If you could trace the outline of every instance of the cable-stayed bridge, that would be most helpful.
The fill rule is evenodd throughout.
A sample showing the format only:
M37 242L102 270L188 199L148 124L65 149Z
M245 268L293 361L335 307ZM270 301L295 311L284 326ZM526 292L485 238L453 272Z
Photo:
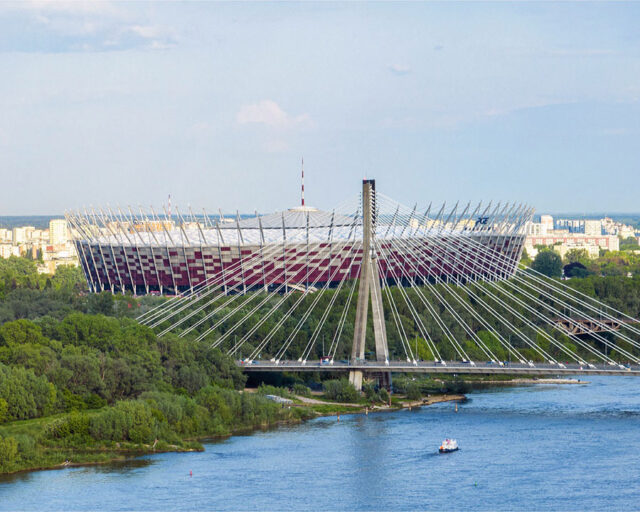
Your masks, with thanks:
M562 282L520 265L525 225L534 213L527 205L502 203L408 207L376 192L374 180L364 180L361 195L326 212L306 207L256 217L212 220L208 216L181 218L176 226L173 218L108 212L92 217L68 213L69 222L80 235L76 242L91 289L172 291L178 294L137 318L163 336L192 337L228 352L247 371L346 371L357 388L368 374L387 384L392 372L550 374L639 374L640 330L637 320Z

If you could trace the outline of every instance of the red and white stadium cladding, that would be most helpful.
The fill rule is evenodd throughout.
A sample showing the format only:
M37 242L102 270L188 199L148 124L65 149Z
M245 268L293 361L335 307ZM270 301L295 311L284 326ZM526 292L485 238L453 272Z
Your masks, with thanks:
M228 294L265 287L271 290L300 289L357 278L362 257L362 231L355 216L345 216L309 209L215 223L199 220L177 224L173 220L121 219L100 224L71 215L67 216L72 231L76 233L75 245L91 291L176 294L204 284L218 286ZM499 229L473 226L456 231L441 230L432 236L427 230L408 236L393 235L394 244L390 243L388 225L376 226L377 261L380 277L389 282L407 282L417 275L444 276L465 279L481 277L491 279L507 278L514 273L524 242L520 224ZM493 247L495 255L487 259L486 252L477 250L478 245Z

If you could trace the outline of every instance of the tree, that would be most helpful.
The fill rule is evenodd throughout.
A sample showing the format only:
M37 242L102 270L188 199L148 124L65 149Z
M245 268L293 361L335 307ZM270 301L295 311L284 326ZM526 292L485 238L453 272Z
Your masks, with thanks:
M520 262L521 263L524 265L529 266L531 265L532 261L526 249L523 249Z
M8 415L8 403L5 399L1 398L0 399L0 424L4 422L5 419Z
M535 270L549 277L554 277L558 278L562 276L562 272L563 266L561 257L555 252L551 250L545 250L538 253L531 266Z
M86 282L81 268L71 265L62 265L57 267L55 275L51 279L52 286L56 289L63 289L71 291L83 291L86 287Z
M565 254L565 259L568 264L579 262L584 262L588 260L588 254L586 249L571 249Z
M575 278L573 277L583 278L588 276L592 273L581 263L576 261L569 264L564 267L564 273L566 277Z
M358 391L355 388L349 381L345 379L335 380L326 381L323 385L326 397L331 400L335 400L341 402L354 402L358 399L359 395Z
M17 458L18 454L18 445L16 439L12 437L8 437L4 438L0 437L0 473L8 471L11 469Z

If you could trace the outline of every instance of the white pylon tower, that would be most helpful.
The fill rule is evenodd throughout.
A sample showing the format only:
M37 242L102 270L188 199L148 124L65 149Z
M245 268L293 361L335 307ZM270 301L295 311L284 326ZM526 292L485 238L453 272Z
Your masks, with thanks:
M363 214L363 236L362 257L352 352L352 363L356 364L364 361L366 340L369 300L371 300L376 357L377 363L389 364L389 357L380 283L377 264L377 255L374 246L376 216L375 180L365 180L363 182L362 198ZM349 375L349 380L359 391L362 387L363 371L359 370L352 370ZM381 385L390 386L390 373L384 372L380 380Z

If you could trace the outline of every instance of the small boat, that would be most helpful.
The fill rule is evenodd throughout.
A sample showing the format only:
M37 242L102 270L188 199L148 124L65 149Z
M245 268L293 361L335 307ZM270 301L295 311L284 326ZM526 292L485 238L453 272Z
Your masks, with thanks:
M439 452L442 453L448 453L456 451L459 449L457 441L454 439L448 439L448 438L444 440L439 448Z

